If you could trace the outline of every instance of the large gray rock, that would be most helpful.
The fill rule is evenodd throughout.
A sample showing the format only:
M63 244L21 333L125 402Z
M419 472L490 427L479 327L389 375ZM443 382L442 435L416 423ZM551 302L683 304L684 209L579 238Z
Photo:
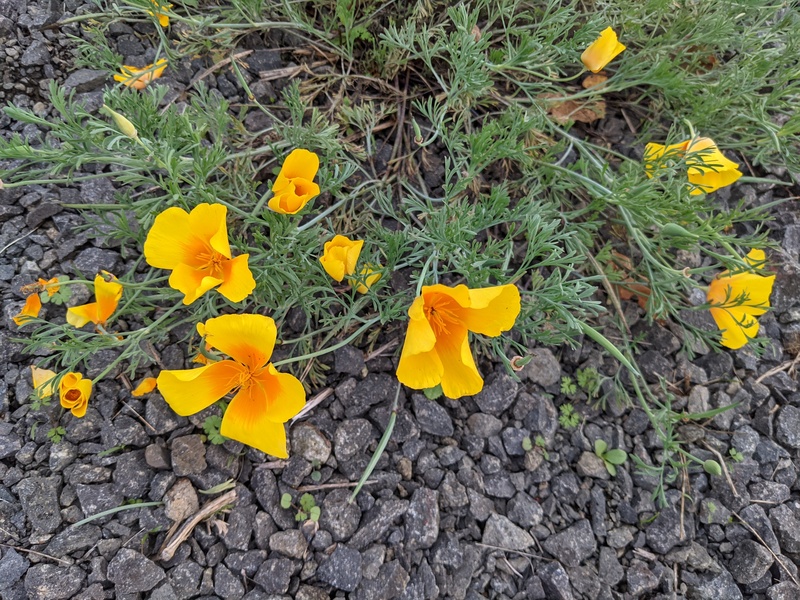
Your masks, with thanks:
M774 561L772 554L767 548L760 544L751 540L745 540L736 545L732 559L729 564L732 573L737 582L741 584L750 584L755 582L762 578L767 572Z
M405 547L410 550L430 548L436 541L439 535L439 517L438 492L425 488L418 488L413 494L405 516Z
M118 594L123 594L149 591L165 578L165 573L163 569L140 553L123 547L108 564L107 575L109 580L114 583Z
M61 477L54 475L46 478L40 477L31 477L21 480L17 487L17 491L24 513L35 529L44 533L52 533L62 524L58 495L61 483Z
M9 548L5 552L0 562L0 591L7 589L14 585L27 571L30 564L28 560L23 556L19 554L13 549Z
M29 600L65 600L71 598L81 589L86 577L84 571L79 567L75 565L64 567L51 564L38 564L29 569L25 577L25 587Z
M596 552L597 548L595 538L590 523L587 519L583 519L555 535L549 537L543 544L544 549L554 556L562 563L568 566L577 566Z
M528 532L514 524L511 520L504 516L494 513L489 518L485 526L482 538L482 543L490 545L505 548L512 550L524 550L534 545L534 541L532 537Z
M359 551L340 544L331 555L318 569L317 576L319 580L336 588L349 592L354 591L361 580L362 557Z

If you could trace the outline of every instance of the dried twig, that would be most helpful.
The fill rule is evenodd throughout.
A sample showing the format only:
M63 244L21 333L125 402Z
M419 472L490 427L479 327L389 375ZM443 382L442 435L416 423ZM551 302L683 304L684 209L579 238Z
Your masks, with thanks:
M306 416L309 412L333 393L333 388L328 387L322 390L306 403L302 410L289 421L293 422L298 421Z
M788 370L790 375L800 360L800 351L793 360L785 362L771 369L764 373L756 379L756 383L761 383L765 379L780 372Z
M475 545L501 551L510 552L524 556L552 562L558 562L554 559L551 559L546 557L526 552L508 548L497 546L492 545L479 542L476 542Z
M718 460L724 475L729 486L734 496L738 498L739 494L731 478L725 462L723 456L715 449L707 443L703 442L704 446L716 456Z
M785 558L775 553L754 528L738 514L734 511L730 511L734 516L739 519L742 523L772 555L774 559L789 576L795 585L800 586L800 584L793 574L783 563L781 559Z
M187 90L193 87L198 82L202 80L220 68L229 64L234 60L247 56L253 52L253 50L245 50L247 51L240 52L218 62L194 77L187 86Z
M16 551L32 554L56 561L68 565L72 563L66 560L37 551L3 543L0 543L0 545L5 547L14 549Z
M356 486L359 482L342 482L340 483L329 483L314 485L302 486L296 489L299 492L309 492L330 489L347 488ZM378 483L378 480L366 480L363 485Z
M196 526L203 520L221 509L225 506L232 503L236 500L236 489L231 491L206 504L193 516L188 519L173 537L167 538L160 551L157 556L157 560L166 561L170 560L174 555L178 547L189 537Z

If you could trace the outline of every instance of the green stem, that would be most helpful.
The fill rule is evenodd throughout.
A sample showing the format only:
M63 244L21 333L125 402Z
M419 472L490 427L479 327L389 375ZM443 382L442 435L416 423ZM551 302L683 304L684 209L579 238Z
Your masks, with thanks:
M352 504L360 490L374 470L389 441L395 425L401 388L401 384L398 383L396 392L392 407L392 411L386 428L370 461L361 476L348 501Z
M327 354L336 350L349 344L370 327L381 320L379 316L365 323L346 339L328 348L325 348L315 352L295 357L289 358L273 363L273 367L277 367L296 362L313 358Z

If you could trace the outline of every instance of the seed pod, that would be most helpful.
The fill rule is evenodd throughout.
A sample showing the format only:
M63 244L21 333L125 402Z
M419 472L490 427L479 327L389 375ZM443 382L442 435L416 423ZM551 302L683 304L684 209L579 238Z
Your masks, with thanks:
M111 116L117 126L123 134L132 139L138 139L138 132L134 125L124 116L111 109L104 104L102 108L107 115Z

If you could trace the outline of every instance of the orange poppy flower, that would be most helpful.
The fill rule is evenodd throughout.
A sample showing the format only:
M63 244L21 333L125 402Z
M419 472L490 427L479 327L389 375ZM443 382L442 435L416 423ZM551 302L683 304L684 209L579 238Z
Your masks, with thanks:
M59 384L59 393L61 406L71 411L74 416L80 418L85 415L92 390L92 381L83 378L82 374L75 372L69 372L61 380Z
M263 315L243 314L230 314L210 319L197 328L211 347L231 358L218 361L199 368L187 370L164 370L159 374L157 383L160 393L178 415L187 416L201 411L235 390L235 394L223 416L220 432L223 436L234 439L280 458L288 457L284 424L304 407L306 396L302 383L291 374L279 373L269 361L278 334L273 320Z
M254 289L256 284L248 265L249 254L244 254L232 258L227 232L226 221L227 208L222 204L198 204L190 213L178 207L168 208L157 216L144 244L144 255L147 263L156 268L172 270L168 285L186 295L182 303L189 305L213 287L232 302L242 302Z
M314 153L304 149L296 149L289 154L284 162L280 172L272 188L273 196L268 203L269 208L281 214L296 214L313 198L320 194L320 188L313 180L319 168L319 157Z
M667 146L654 143L648 143L645 148L644 160L647 177L652 177L656 169L663 166L665 158L683 158L687 167L687 179L694 187L690 190L690 195L698 195L715 191L721 188L732 184L743 175L738 169L739 165L725 157L711 138L699 137L676 144Z
M413 389L426 389L441 385L443 393L450 398L477 394L483 388L483 380L473 359L468 340L469 331L495 337L512 328L521 308L519 290L512 284L471 290L464 285L453 287L438 284L423 287L421 295L415 299L408 311L410 319L397 371L398 381Z

